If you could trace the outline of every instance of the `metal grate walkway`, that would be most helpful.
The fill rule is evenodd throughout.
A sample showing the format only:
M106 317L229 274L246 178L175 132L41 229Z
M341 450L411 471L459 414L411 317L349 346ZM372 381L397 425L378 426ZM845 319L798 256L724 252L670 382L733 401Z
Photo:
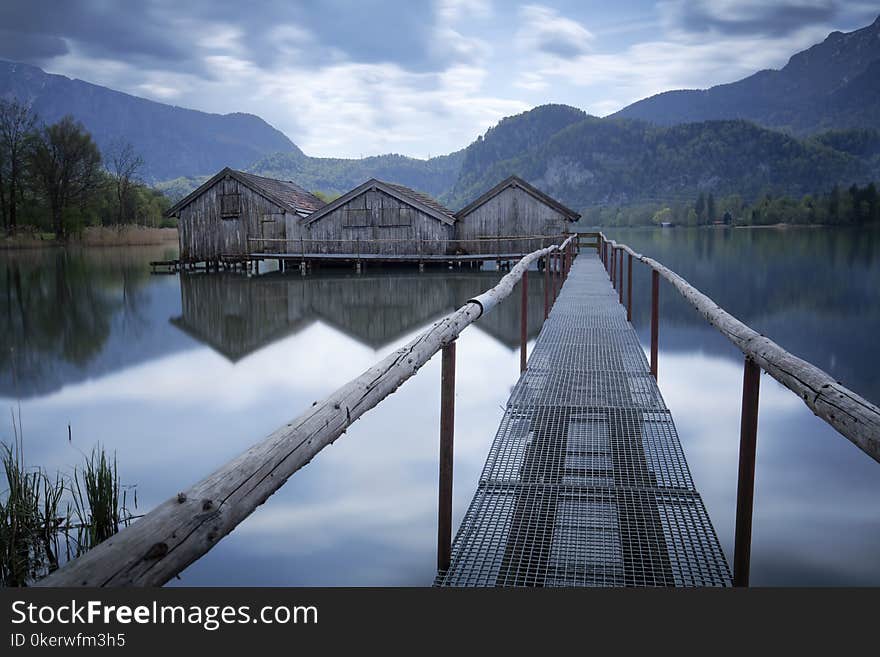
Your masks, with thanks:
M478 488L454 541L449 571L437 573L436 585L448 586L730 586L729 568L703 503L692 482L670 412L665 405L637 337L598 257L587 251L575 259L568 278L536 342L525 371L514 388L479 481Z

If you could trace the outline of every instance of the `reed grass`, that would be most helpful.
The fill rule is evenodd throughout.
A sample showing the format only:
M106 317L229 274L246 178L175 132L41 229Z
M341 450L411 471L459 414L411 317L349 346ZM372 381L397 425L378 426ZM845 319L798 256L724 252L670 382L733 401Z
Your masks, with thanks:
M95 447L80 469L75 467L68 477L58 474L52 479L41 468L29 468L25 464L21 434L17 429L12 446L2 442L0 455L7 486L0 496L0 586L26 586L54 571L63 562L79 556L116 533L135 518L128 506L128 487L121 486L115 453L110 460L102 446ZM134 505L136 509L138 499L134 493Z

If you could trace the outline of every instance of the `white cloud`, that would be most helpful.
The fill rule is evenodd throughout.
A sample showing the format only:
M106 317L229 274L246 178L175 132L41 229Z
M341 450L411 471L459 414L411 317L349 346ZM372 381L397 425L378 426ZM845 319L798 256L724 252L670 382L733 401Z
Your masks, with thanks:
M517 34L517 42L521 48L557 58L569 59L588 52L591 41L595 38L592 33L576 21L561 15L554 9L540 5L526 5L520 9L520 28Z
M587 109L600 115L614 111L632 102L664 91L687 88L703 88L740 79L762 69L783 67L793 52L808 47L825 37L825 27L812 27L800 30L789 38L776 40L757 37L714 37L696 36L672 38L637 43L619 52L588 53L574 59L550 61L531 74L532 85L538 80L557 81L583 88L596 99Z
M436 9L437 15L441 22L452 23L465 19L485 19L491 17L493 12L492 3L488 0L439 0L436 4Z

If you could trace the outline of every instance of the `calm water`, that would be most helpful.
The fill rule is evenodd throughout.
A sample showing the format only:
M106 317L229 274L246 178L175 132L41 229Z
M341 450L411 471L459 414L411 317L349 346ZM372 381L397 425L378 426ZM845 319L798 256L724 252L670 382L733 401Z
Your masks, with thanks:
M494 272L338 271L309 276L269 274L256 280L232 275L149 276L148 261L174 255L162 248L0 253L0 412L21 403L28 462L66 471L98 442L117 452L124 483L136 484L142 512L198 480L411 338L432 321L498 280ZM439 404L439 357L296 475L257 512L175 582L184 585L428 585L434 575ZM676 229L617 231L611 234L672 267L742 320L875 402L880 399L880 235L878 231ZM817 419L797 398L764 375L761 390L752 581L761 584L880 584L880 467ZM693 474L729 558L732 554L742 357L664 284L661 288L660 386L675 418ZM465 332L458 347L454 510L456 525L465 511L518 369L518 297ZM636 266L634 324L647 345L649 277ZM530 336L536 336L542 304L541 276L530 281ZM0 421L0 436L8 441L12 420Z

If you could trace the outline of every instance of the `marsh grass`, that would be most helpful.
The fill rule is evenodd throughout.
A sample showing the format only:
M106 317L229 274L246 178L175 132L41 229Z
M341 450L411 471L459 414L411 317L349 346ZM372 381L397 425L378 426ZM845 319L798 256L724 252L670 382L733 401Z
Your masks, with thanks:
M116 458L109 459L101 445L93 449L81 468L74 468L70 476L57 475L51 479L41 468L30 468L25 464L21 434L17 431L12 445L2 444L1 458L7 486L0 496L0 586L25 586L56 570L61 563L79 556L116 533L135 518L127 506L128 489L120 484ZM137 505L136 491L134 497L135 509Z
M117 533L121 526L127 526L133 517L127 506L127 490L121 487L118 472L116 457L110 462L103 448L99 446L94 449L81 470L74 469L71 490L74 511L81 529L77 542L87 550Z

